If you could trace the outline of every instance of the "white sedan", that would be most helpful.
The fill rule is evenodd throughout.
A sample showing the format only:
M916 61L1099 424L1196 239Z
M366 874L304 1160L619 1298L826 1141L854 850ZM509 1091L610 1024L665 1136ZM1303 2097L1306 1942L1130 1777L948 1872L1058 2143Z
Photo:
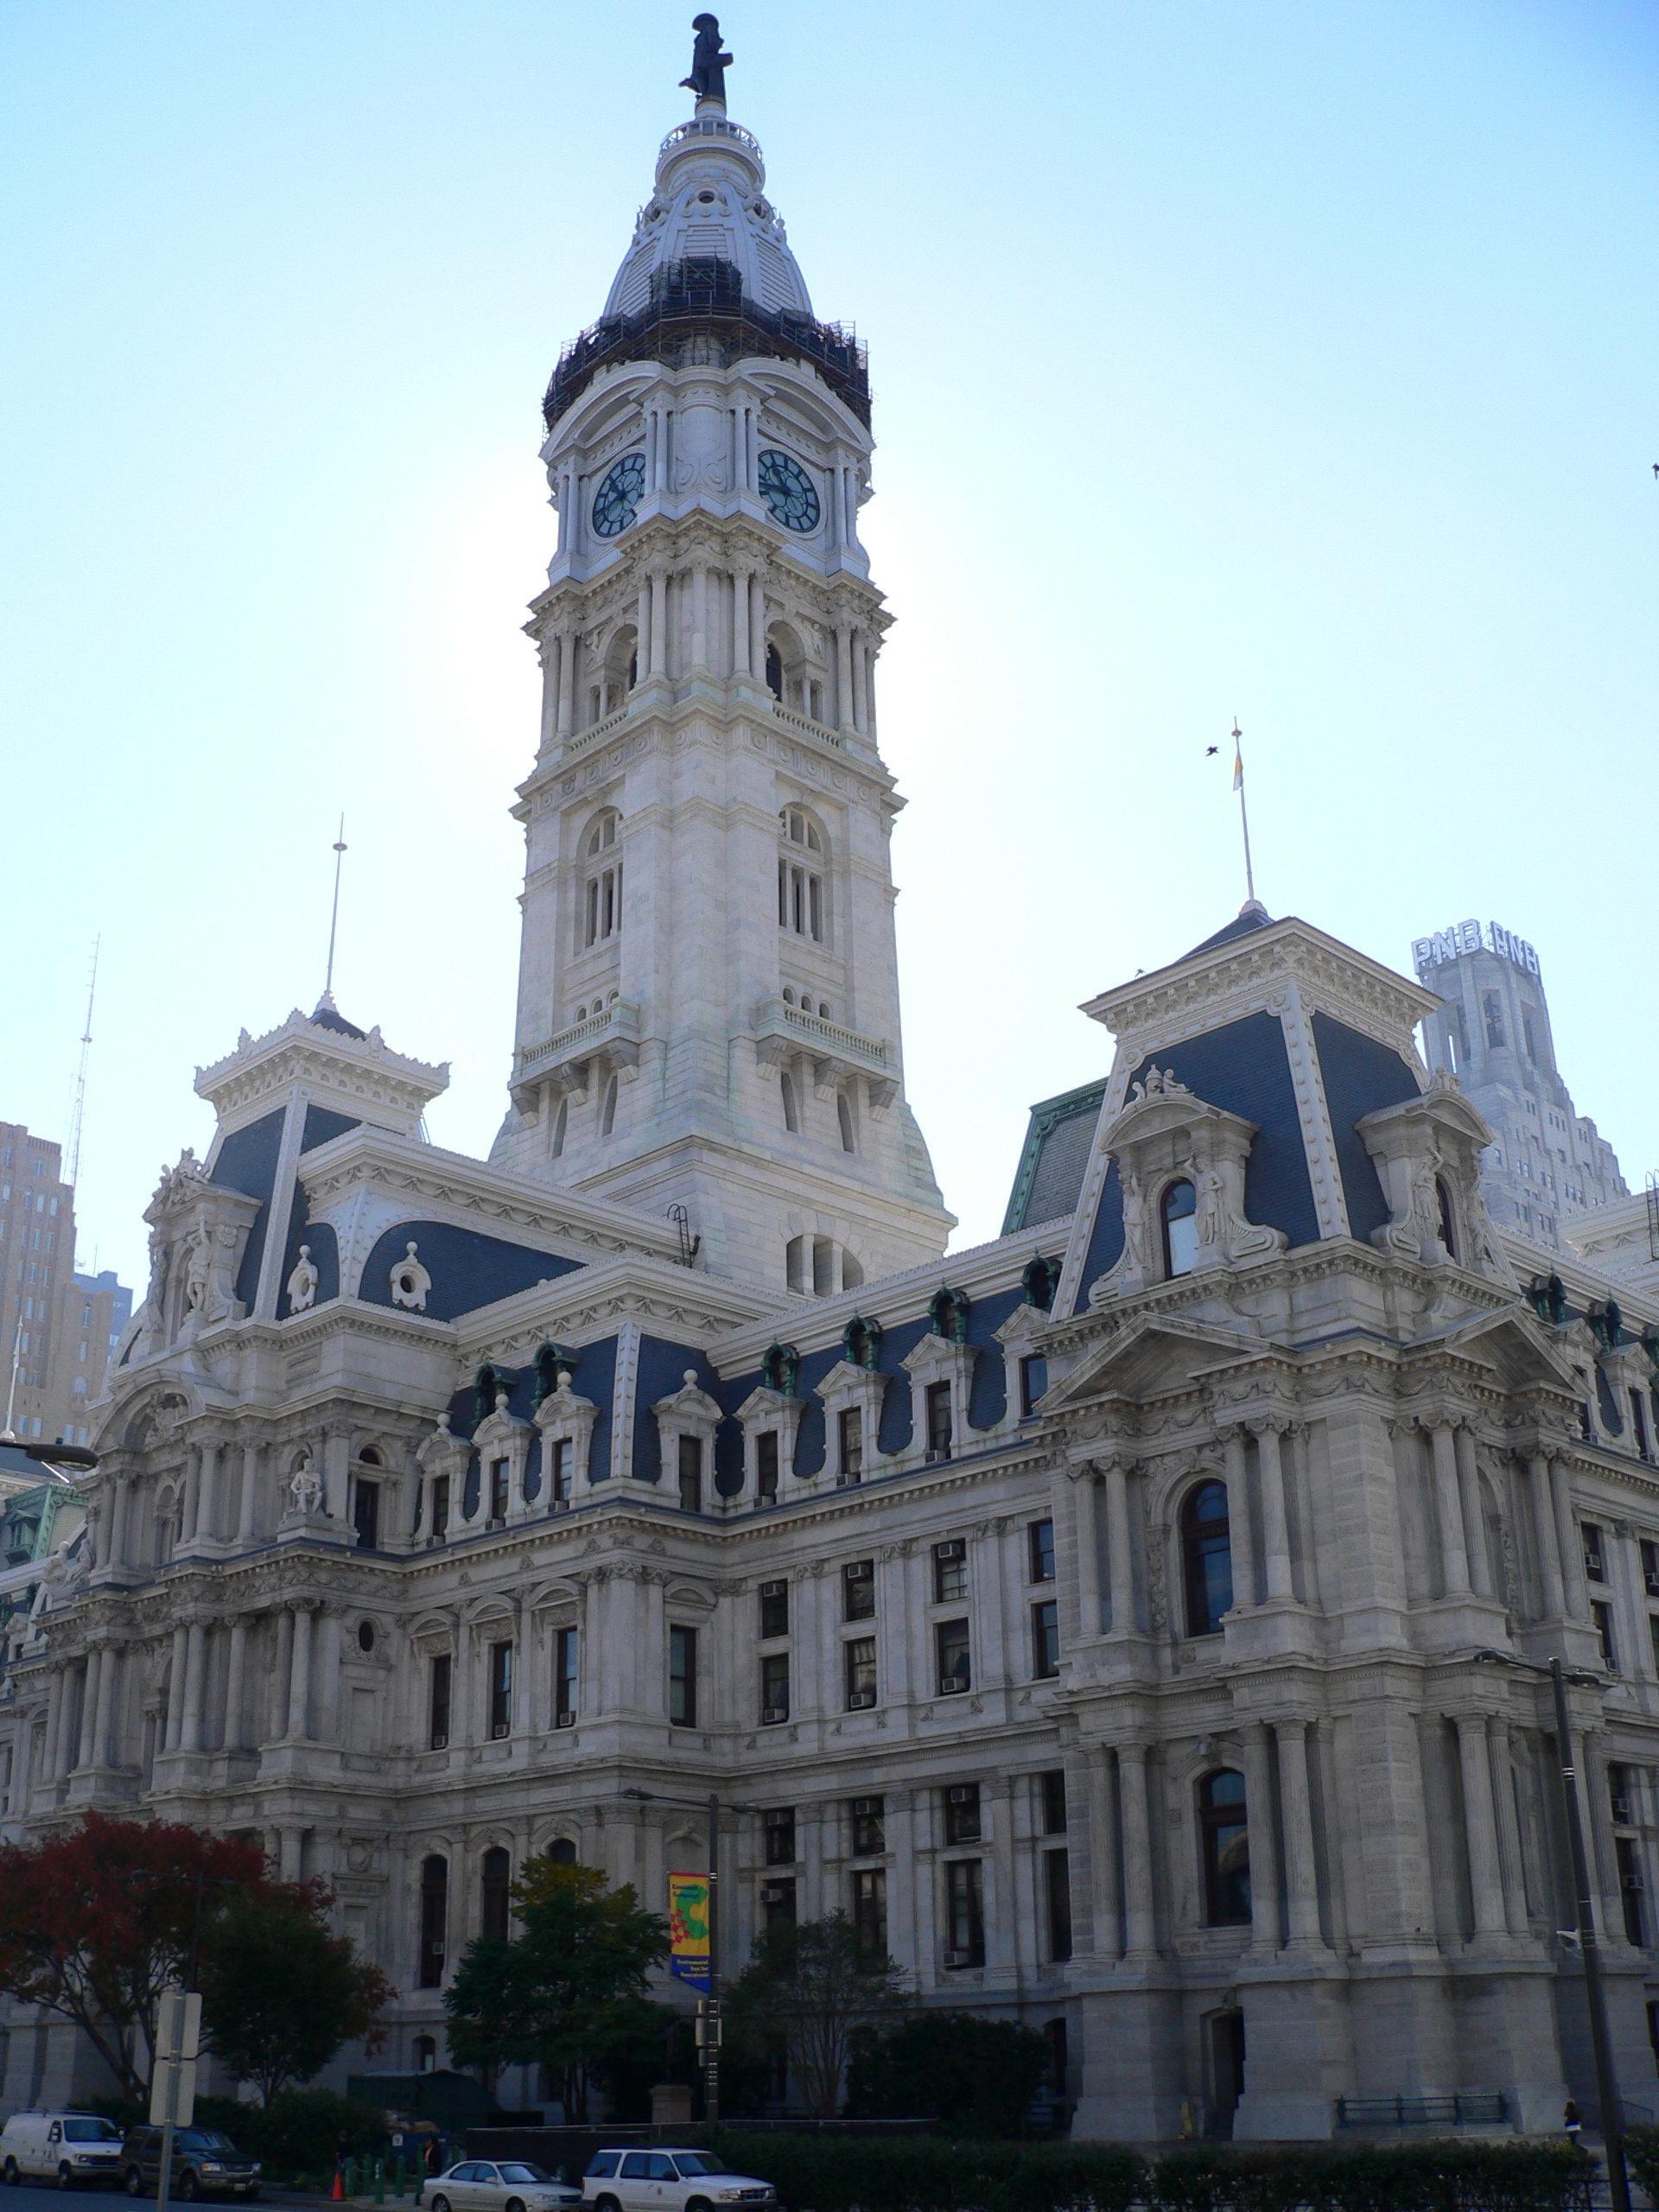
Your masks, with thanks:
M431 2212L568 2212L583 2202L580 2188L558 2182L536 2164L523 2161L463 2160L433 2179L427 2186L426 2202Z

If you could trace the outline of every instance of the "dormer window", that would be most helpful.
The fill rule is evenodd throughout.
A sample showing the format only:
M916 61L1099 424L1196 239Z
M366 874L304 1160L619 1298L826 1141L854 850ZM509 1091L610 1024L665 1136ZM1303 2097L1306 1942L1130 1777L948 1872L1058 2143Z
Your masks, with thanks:
M800 809L786 806L779 814L781 852L779 863L779 925L792 933L821 943L825 938L825 899L823 870L825 841L817 823Z
M1171 1279L1193 1271L1199 1250L1195 1187L1191 1181L1184 1179L1173 1183L1165 1192L1160 1205L1165 1276Z
M1440 1236L1448 1256L1454 1261L1459 1257L1454 1230L1454 1217L1450 1192L1444 1179L1436 1177L1435 1185L1438 1209Z
M622 861L617 849L620 817L614 810L607 810L589 826L582 848L588 871L582 894L582 939L584 949L606 941L620 932L621 918Z

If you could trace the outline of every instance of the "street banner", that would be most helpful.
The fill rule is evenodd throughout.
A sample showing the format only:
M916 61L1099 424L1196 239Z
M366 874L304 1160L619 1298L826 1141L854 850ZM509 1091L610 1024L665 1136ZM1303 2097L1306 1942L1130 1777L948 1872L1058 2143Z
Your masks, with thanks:
M668 1873L669 1914L671 1946L670 1974L691 1986L707 1992L711 1988L709 1911L709 1885L706 1872Z

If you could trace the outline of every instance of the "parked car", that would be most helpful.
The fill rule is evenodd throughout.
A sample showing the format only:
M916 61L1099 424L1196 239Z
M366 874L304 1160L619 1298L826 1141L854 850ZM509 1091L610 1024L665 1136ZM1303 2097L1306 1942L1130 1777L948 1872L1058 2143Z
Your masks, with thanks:
M255 2199L260 2195L262 2164L239 2151L226 2135L215 2129L188 2126L175 2129L169 2195L185 2202L214 2195ZM155 2196L159 2185L162 2128L146 2125L129 2131L122 2152L124 2187L129 2196Z
M24 2112L12 2114L0 2132L0 2176L12 2187L27 2179L51 2179L60 2188L103 2181L119 2183L122 2160L122 2131L112 2122L97 2114Z
M715 2206L739 2203L764 2207L776 2205L774 2185L760 2178L724 2170L718 2158L703 2150L671 2148L645 2151L601 2150L594 2155L583 2178L583 2201L596 2212L712 2212Z
M427 2199L431 2212L564 2212L582 2203L582 2190L557 2180L531 2162L463 2160L429 2181Z

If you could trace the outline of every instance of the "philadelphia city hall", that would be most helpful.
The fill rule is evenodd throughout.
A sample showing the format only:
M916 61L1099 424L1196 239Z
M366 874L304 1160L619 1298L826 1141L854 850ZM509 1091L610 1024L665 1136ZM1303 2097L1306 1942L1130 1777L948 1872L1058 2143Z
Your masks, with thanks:
M912 1974L922 2002L1021 2020L1050 2037L1061 2106L1079 2137L1327 2138L1355 2100L1471 2097L1491 2126L1541 2132L1592 2089L1546 1683L1520 1661L1566 1658L1624 2094L1657 2109L1659 1718L1659 1280L1644 1227L1599 1212L1593 1256L1495 1230L1478 1189L1489 1125L1416 1042L1436 994L1308 924L1249 904L1202 943L1090 1001L1089 1081L1035 1109L1001 1237L960 1252L905 1086L888 843L899 799L880 748L878 664L889 616L859 536L874 449L865 353L815 312L751 133L728 118L715 37L597 321L559 359L543 406L558 543L529 624L543 673L540 727L513 810L524 832L522 950L507 1111L487 1161L436 1149L421 1122L448 1077L323 1001L198 1071L216 1135L165 1174L149 1209L150 1283L95 1410L86 1528L11 1631L0 1711L4 1836L34 1837L95 1808L254 1834L283 1877L325 1877L349 1932L397 1984L384 2066L447 2064L442 1990L470 1940L507 1924L509 1883L533 1852L581 1859L664 1910L667 1872L704 1863L701 1800L720 1795L724 1970L767 1923L841 1910ZM13 2012L0 2109L105 2087L68 2024ZM510 2069L503 2104L542 2101Z

